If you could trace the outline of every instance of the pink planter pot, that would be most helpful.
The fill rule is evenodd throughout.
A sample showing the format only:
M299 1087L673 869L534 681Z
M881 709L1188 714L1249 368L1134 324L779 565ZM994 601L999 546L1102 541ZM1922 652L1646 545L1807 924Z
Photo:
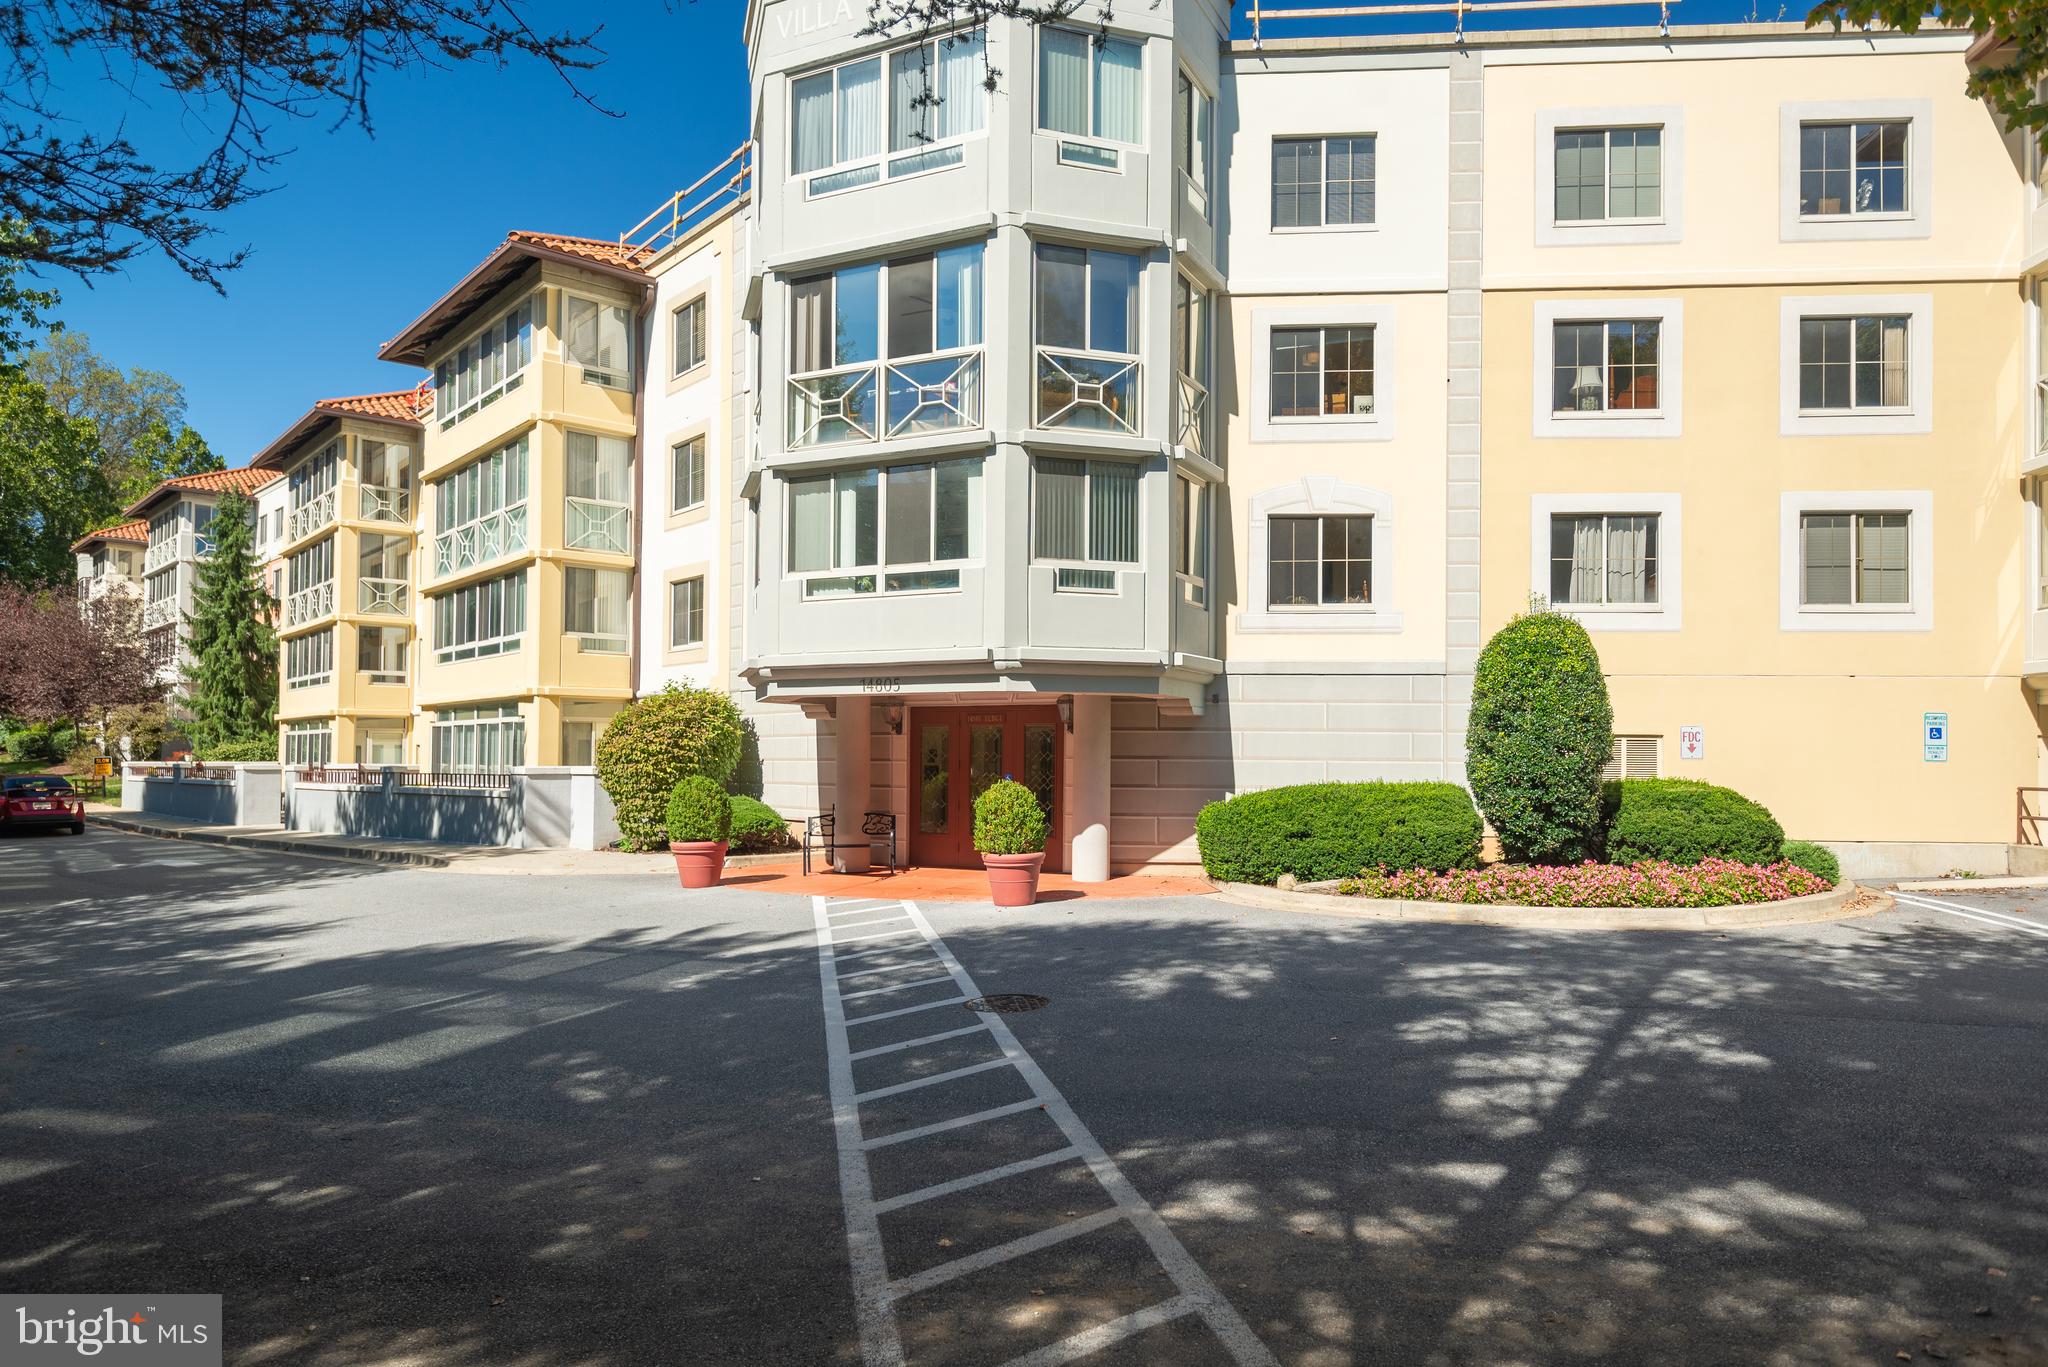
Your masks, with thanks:
M727 842L698 841L694 842L672 842L670 848L674 856L681 885L685 888L704 888L716 886L722 878L723 863L728 849Z
M1003 855L985 853L981 856L988 874L993 902L1000 907L1026 906L1035 903L1040 874L1045 856L1043 851L1025 854Z

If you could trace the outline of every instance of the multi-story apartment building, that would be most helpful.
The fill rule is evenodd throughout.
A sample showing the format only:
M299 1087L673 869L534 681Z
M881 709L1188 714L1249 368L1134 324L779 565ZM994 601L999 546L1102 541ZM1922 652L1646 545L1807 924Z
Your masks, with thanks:
M278 478L275 470L246 468L174 477L164 481L124 511L126 517L144 522L148 537L142 559L143 638L159 668L159 677L168 687L177 684L187 660L185 619L192 609L200 561L212 550L211 528L221 496L231 491L253 500L264 486Z
M287 763L316 764L343 761L382 765L404 765L412 728L417 487L423 419L432 414L432 394L421 389L320 400L254 459L254 467L277 472L284 494L272 514L278 564L268 575L281 605L278 622L280 674L278 709L281 754Z
M75 556L79 595L82 602L95 601L112 593L139 594L142 586L142 565L149 538L149 526L146 520L134 519L92 532L72 543L71 549Z
M647 353L641 330L654 293L646 268L653 249L573 237L517 231L379 353L383 359L424 367L434 374L435 405L421 436L415 618L414 704L421 714L411 750L424 767L446 769L589 763L601 727L634 691L635 454Z

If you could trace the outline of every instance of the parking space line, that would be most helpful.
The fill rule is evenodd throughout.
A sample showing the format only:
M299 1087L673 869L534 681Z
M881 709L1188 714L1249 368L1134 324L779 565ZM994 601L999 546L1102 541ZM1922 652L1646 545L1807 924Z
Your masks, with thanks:
M942 976L936 978L920 979L886 985L843 994L842 1000L850 1000L917 987L951 982L950 976Z
M1099 1351L1124 1339L1200 1309L1191 1296L1181 1295L1082 1332L1033 1352L1012 1359L1002 1367L1058 1367Z
M960 1116L881 1136L863 1139L862 1147L869 1150L890 1146L940 1133L973 1125L1040 1107L1042 1103L1034 1096L1023 1100L964 1116Z
M1955 906L1894 891L1890 894L1895 900L1924 909L1937 911L1997 927L2016 930L2041 938L2048 938L2048 927L2016 916L1972 906Z
M854 1100L861 1103L910 1092L963 1077L1011 1066L1009 1059L998 1058L939 1073L925 1076L856 1094Z
M891 1283L890 1292L893 1300L930 1289L962 1276L1049 1248L1118 1222L1125 1218L1122 1210L1112 1207L1083 1217L1068 1220L1049 1228L970 1255L961 1257Z
M882 1012L869 1013L845 1019L848 1025L854 1025L893 1018L946 1006L962 1004L969 1000L968 996L960 995L938 999L933 1001Z
M904 1050L984 1031L988 1028L984 1023L978 1022L974 1024L890 1044L877 1046L853 1052L849 1058L857 1060Z
M919 1204L1041 1168L1078 1159L1081 1155L1073 1145L1056 1150L896 1195L875 1202L877 1213L886 1213L912 1205Z
M852 979L909 968L928 969L932 962L919 958L836 975L840 981L844 982Z
M835 936L831 943L836 945L888 938L919 933L914 925L906 928L869 935L854 936L842 939ZM908 918L892 917L880 922L868 923L871 924L884 924L890 921Z

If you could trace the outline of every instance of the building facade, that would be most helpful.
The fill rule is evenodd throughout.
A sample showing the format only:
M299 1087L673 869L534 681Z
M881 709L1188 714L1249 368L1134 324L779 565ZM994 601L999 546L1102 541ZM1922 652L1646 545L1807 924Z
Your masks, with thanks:
M86 602L95 601L111 594L139 595L142 587L142 566L149 539L149 523L141 519L134 519L93 532L72 543L80 600Z
M200 563L212 550L212 525L222 496L232 490L253 503L263 488L277 478L276 471L244 468L167 479L124 511L127 518L144 523L147 538L142 556L142 630L161 683L168 689L178 684L189 661L187 618L193 607Z

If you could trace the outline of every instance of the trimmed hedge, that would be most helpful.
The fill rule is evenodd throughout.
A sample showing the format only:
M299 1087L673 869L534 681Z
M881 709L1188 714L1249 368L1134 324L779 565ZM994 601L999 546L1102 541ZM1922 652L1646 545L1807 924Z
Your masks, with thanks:
M1622 865L1645 861L1664 861L1683 866L1718 858L1757 866L1779 863L1784 842L1782 828L1765 808L1730 789L1694 780L1661 778L1612 781L1603 786L1602 807L1607 816L1606 855L1608 862Z
M746 795L736 794L731 797L732 816L731 841L733 851L739 853L761 852L791 848L795 843L783 818L765 803Z
M220 741L205 747L199 758L209 762L239 762L272 763L278 761L279 744L275 736L254 739Z
M721 691L670 684L659 692L631 702L614 715L596 745L595 762L600 782L615 805L621 836L620 847L629 851L659 849L667 842L666 805L678 781L693 774L708 777L723 790L737 766L742 746L743 721L730 696Z
M973 810L973 844L976 852L1001 855L1025 854L1043 851L1047 837L1047 822L1036 797L1021 783L1006 779L992 784L975 800Z
M720 783L702 775L690 775L676 783L668 799L665 816L671 844L682 842L729 841L734 813L731 800Z
M1301 785L1253 792L1205 806L1197 818L1197 837L1205 872L1220 881L1273 885L1283 873L1304 881L1324 881L1353 876L1368 868L1449 870L1477 866L1483 825L1466 790L1448 782L1367 782Z
M1831 886L1838 886L1841 881L1839 861L1834 854L1823 846L1803 841L1786 841L1781 849L1783 860L1823 879Z
M1495 634L1481 652L1476 665L1467 741L1467 774L1475 801L1497 834L1507 860L1547 864L1574 863L1598 856L1601 840L1601 774L1612 750L1612 711L1596 649L1582 624L1563 614L1541 610L1516 617Z

